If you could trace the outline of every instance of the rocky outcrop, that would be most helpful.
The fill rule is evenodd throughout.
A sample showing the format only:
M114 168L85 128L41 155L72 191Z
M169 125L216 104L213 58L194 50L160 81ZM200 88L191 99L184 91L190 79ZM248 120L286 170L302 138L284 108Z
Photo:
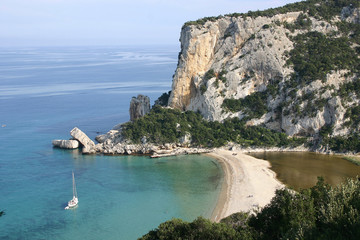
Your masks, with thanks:
M54 147L56 147L66 149L75 149L79 147L79 142L76 140L53 140L52 143Z
M282 78L292 70L283 67L286 63L282 56L284 52L290 50L293 44L286 35L284 28L280 26L273 29L263 29L264 25L279 21L294 22L300 13L296 12L274 16L275 17L241 18L225 17L213 22L206 22L204 26L188 26L183 28L181 34L181 51L178 66L174 76L169 106L186 110L200 111L205 117L211 120L219 120L228 117L220 112L223 98L241 98L250 94L255 91L264 90L269 79ZM216 77L205 79L205 73L211 69L218 73L225 69L227 82L219 82L219 87L215 86ZM200 88L204 84L207 91L202 95Z
M212 149L198 148L186 148L176 147L176 148L169 150L163 150L155 151L151 156L152 158L156 158L174 156L180 155L197 154L208 153L213 151Z
M141 144L121 143L113 143L110 141L105 141L107 142L97 144L95 148L96 152L111 155L119 155L117 154L126 155L140 154L143 155L149 155L159 149L160 148L156 145L152 144Z
M80 143L83 147L82 152L86 154L96 153L95 152L95 144L86 134L76 127L70 131L70 135L75 139L80 142Z
M190 146L192 138L190 133L189 132L185 132L187 133L182 137L180 137L179 142L181 145L186 146Z
M344 7L341 12L341 19L351 23L358 24L360 24L360 8L355 8L348 6L349 7Z
M149 155L154 158L161 157L180 155L189 154L194 154L207 153L211 151L210 149L200 148L196 148L182 147L185 146L181 144L169 143L162 145L147 143L133 144L126 141L120 142L117 141L113 134L108 134L108 138L102 143L96 144L95 148L95 152L110 155L132 155L134 154ZM101 135L104 137L106 135Z
M277 88L277 92L265 99L265 103L267 111L262 117L250 119L246 124L250 125L264 125L273 130L284 132L291 136L313 135L318 133L321 128L326 125L334 126L334 135L343 135L350 131L344 124L346 120L345 115L348 106L360 104L360 100L353 94L348 102L343 101L337 94L342 84L354 81L354 76L347 73L346 69L333 71L327 74L325 81L316 80L309 84L296 86L295 90L289 89L290 81L294 72L293 66L287 63L289 53L294 47L294 37L309 31L316 31L326 35L338 31L336 21L344 20L353 23L359 23L359 8L347 7L332 21L328 22L309 16L302 12L291 12L272 16L244 17L225 16L215 20L207 21L203 24L186 25L182 28L180 40L181 46L178 65L173 80L169 106L183 110L189 110L201 113L206 119L220 121L233 117L244 118L246 115L244 111L232 112L227 110L222 106L225 99L242 99L255 93L269 91L270 85ZM294 25L300 17L305 15L311 24L307 29L303 28L292 30L288 26ZM305 114L312 106L319 105L318 102L323 102L317 111ZM304 100L307 95L313 95L310 100Z
M129 112L130 114L130 120L133 121L136 119L141 117L150 112L150 101L149 97L142 95L138 95L136 98L134 97L131 99Z
M158 144L148 143L145 136L141 139L141 143L135 144L127 140L122 136L121 131L121 125L118 125L113 128L117 128L111 130L105 134L96 136L96 139L99 143L95 147L95 152L112 155L119 154L130 155L134 154L151 155L155 157L168 156L178 155L185 154L193 154L200 153L209 152L209 149L197 148L191 148L191 134L187 132L184 137L180 138L178 143L167 143L162 145Z

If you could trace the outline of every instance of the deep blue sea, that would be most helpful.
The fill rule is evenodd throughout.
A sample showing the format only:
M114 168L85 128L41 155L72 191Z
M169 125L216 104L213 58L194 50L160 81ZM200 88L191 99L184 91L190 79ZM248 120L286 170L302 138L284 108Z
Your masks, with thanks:
M5 210L5 215L0 218L0 239L135 239L155 228L162 222L174 218L181 218L190 222L198 216L209 217L216 203L223 177L220 166L213 159L198 155L153 159L137 156L122 156L82 155L76 150L66 150L54 149L51 144L52 139L70 139L69 131L76 126L85 132L92 138L111 129L115 125L129 120L129 104L131 97L140 94L148 95L153 103L162 93L171 90L171 80L177 64L178 46L152 46L150 47L82 47L0 48L0 210ZM64 210L65 205L72 197L72 170L75 174L80 205L75 210Z

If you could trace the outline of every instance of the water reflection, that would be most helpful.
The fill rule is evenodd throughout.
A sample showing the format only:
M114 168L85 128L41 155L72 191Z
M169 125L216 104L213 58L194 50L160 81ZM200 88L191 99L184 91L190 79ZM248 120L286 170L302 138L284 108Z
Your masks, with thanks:
M343 181L346 178L360 176L360 166L353 164L348 161L343 159L339 156L328 155L304 152L262 152L260 153L254 153L248 154L257 158L268 160L272 165L271 169L276 172L278 179L290 187L298 190L302 188L309 188L316 184L318 175L324 177L326 182L332 185L336 185Z

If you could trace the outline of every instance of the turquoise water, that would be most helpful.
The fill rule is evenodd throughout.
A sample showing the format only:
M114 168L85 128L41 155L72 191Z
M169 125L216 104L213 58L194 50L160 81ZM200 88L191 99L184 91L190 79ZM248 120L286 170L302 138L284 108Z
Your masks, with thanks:
M104 156L100 155L84 156L76 150L63 150L51 148L51 139L68 139L70 130L76 125L93 138L100 133L104 133L118 123L127 121L129 117L128 111L130 98L140 93L150 96L152 102L159 96L171 88L171 77L176 67L177 59L177 47L167 46L166 47L120 48L41 48L1 49L0 60L0 210L5 210L6 214L0 218L0 239L135 239L156 227L162 222L175 217L190 221L201 215L209 218L215 205L222 180L221 168L213 159L198 155L153 159L137 156ZM71 170L75 173L80 206L73 210L63 210L67 202L72 196Z

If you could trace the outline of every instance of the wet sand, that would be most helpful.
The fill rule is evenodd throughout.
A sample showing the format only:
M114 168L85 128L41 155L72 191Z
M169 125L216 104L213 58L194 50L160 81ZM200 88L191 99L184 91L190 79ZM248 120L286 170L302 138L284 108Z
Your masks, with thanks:
M223 218L240 211L246 212L267 205L275 195L276 188L277 189L285 187L281 182L276 179L276 175L270 168L270 163L266 161L254 158L245 154L240 151L232 151L220 149L215 149L215 151L206 155L217 159L223 168L224 174L224 180L218 201L212 215L211 220L218 222Z

